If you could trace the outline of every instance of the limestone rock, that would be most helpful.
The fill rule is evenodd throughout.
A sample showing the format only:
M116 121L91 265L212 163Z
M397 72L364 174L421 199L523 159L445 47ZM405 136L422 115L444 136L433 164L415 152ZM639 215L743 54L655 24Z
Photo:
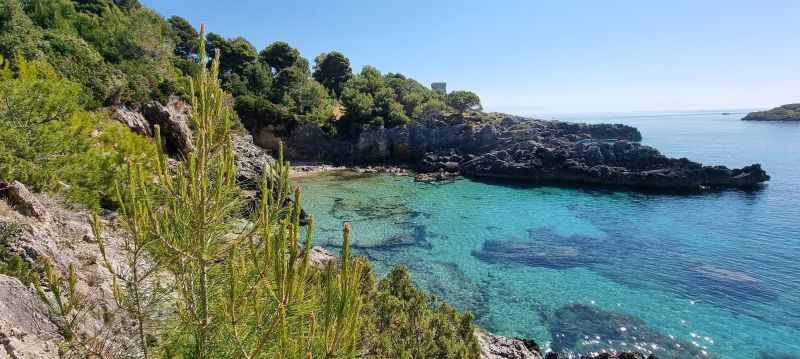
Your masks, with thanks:
M154 136L153 125L145 119L141 112L135 110L127 106L123 105L116 108L111 115L111 118L123 124L127 125L130 129L139 134L150 137Z
M513 339L495 335L481 328L476 328L475 335L478 340L481 351L481 359L540 359L543 357L537 352L529 349L521 339Z
M179 99L171 98L166 106L156 102L149 102L142 106L142 113L144 118L152 124L160 126L162 137L165 139L167 147L185 156L193 151L192 138L192 132L188 124L188 113L189 105Z
M335 264L339 264L339 258L333 253L323 247L315 246L311 248L309 256L309 261L311 265L318 268L323 268L329 261Z
M64 340L57 332L57 328L49 320L47 316L42 310L40 299L32 288L23 284L16 278L0 275L0 358L57 358L59 354L57 345Z
M626 141L583 141L575 143L561 139L554 139L548 143L528 141L492 151L476 157L460 164L460 171L466 175L547 181L576 182L634 187L685 188L699 188L703 186L732 186L737 187L752 186L766 181L770 178L758 163L738 169L729 169L723 166L705 166L687 159L675 159L666 157L653 148Z
M489 114L495 120L485 121L456 119L447 124L437 120L421 120L417 123L393 128L364 127L358 137L351 142L329 138L318 126L308 123L297 124L294 129L254 128L255 143L272 149L282 140L288 159L319 160L355 165L398 164L410 165L422 173L459 173L470 176L511 178L528 180L598 184L631 187L682 188L701 188L711 186L748 187L767 181L769 177L758 163L738 169L730 169L723 166L705 166L687 159L668 158L655 149L638 143L643 138L636 128L619 124L589 124L539 120L499 114ZM437 175L429 176L420 179L436 179Z
M112 276L102 265L97 244L88 242L84 239L90 231L90 215L66 209L45 194L32 195L49 211L50 221L43 221L11 211L0 213L0 225L14 223L16 230L13 239L4 243L6 251L10 254L19 256L33 268L40 268L39 259L48 257L56 273L64 273L71 263L76 267L76 292L85 299L86 307L97 308L96 314L103 311L116 320L112 323L107 323L102 315L88 315L78 328L79 335L93 336L102 330L114 334L113 344L105 348L110 356L128 351L135 342L134 333L126 329L130 324L130 319L125 312L118 309L112 294ZM58 351L54 348L61 340L58 333L42 310L43 304L32 289L19 283L17 279L0 276L0 359L7 353L9 357L39 358L58 357ZM122 251L122 234L119 227L114 224L114 214L101 211L99 218L103 224L104 236L111 266L119 268L125 266Z
M9 204L13 206L16 211L23 215L36 218L43 221L48 221L50 216L47 210L31 192L21 183L15 180L13 183L9 184L0 183L0 196L5 196L7 199Z
M274 163L275 159L270 156L261 148L253 144L251 135L245 136L233 136L233 140L234 160L237 167L237 176L241 187L248 190L260 190L259 184L264 170Z

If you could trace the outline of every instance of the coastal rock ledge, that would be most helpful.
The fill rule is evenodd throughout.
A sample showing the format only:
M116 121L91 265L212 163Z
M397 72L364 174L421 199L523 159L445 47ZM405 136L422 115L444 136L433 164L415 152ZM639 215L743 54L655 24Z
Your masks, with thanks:
M544 144L533 141L528 141L484 154L460 164L459 169L463 174L472 176L522 179L542 181L559 181L578 182L632 187L636 186L666 188L691 188L705 186L718 186L741 187L756 185L770 178L758 163L738 169L729 169L723 166L704 166L685 158L677 159L668 158L650 147L624 141L618 141L613 143L601 142L589 145L568 143Z
M618 186L682 189L692 189L708 187L746 187L761 184L770 178L758 163L734 170L723 166L706 166L684 158L676 159L665 156L654 148L640 144L642 137L637 128L619 124L587 124L540 120L500 114L489 114L489 119L459 118L422 120L417 124L393 128L378 128L364 127L356 139L349 141L329 138L317 125L302 122L291 128L258 127L250 129L257 145L276 151L279 143L283 144L285 153L289 159L324 161L350 165L399 164L410 166L421 173L456 173L476 177L504 178L561 183L583 183Z

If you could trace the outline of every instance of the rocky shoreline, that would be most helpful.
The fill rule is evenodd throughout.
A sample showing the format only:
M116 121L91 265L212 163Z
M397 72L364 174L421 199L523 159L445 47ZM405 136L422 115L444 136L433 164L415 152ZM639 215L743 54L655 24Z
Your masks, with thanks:
M313 124L301 123L291 129L266 127L250 129L256 145L276 151L281 143L287 158L325 162L338 166L404 166L426 175L426 180L447 179L459 175L490 178L504 178L538 182L570 183L668 189L700 189L710 187L754 187L770 179L758 163L738 169L730 169L724 166L705 166L685 158L677 159L666 157L654 148L640 144L642 137L637 129L626 125L586 124L529 119L515 116L495 114L493 119L477 121L473 119L456 118L445 122L441 120L425 120L419 124L393 128L364 128L357 140L351 141L329 138L322 129Z
M12 240L2 243L8 251L34 267L41 257L49 258L57 270L64 271L71 262L78 266L77 290L93 300L93 304L113 311L112 277L102 267L96 242L89 224L91 216L86 213L65 208L49 196L31 193L22 183L0 183L0 230L14 227ZM25 358L54 358L59 356L58 344L64 340L41 305L32 286L12 277L0 275L0 339L0 357ZM192 149L186 146L191 133L186 123L186 106L173 98L166 106L155 103L147 105L148 110L140 112L124 108L117 109L116 118L141 134L152 136L154 123L169 131L165 133L166 143L178 158ZM413 168L407 165L360 166L354 169L363 173L383 172L398 175L416 175L418 180L438 180L456 177L461 169L461 163L477 160L477 156L464 156L451 148L449 152L427 153ZM245 135L234 136L235 161L239 170L239 183L255 202L262 196L256 185L265 166L270 165L275 161L267 152L253 143L252 137ZM533 340L498 336L476 327L475 335L479 339L482 359L523 358L541 359L540 348ZM615 133L632 140L640 138L637 130L623 126L597 127L560 123L548 129L578 141L583 137L563 133L583 129L585 134L608 135ZM114 212L100 212L99 218L103 224L104 235L112 262L123 259L121 240L122 234ZM347 167L305 163L295 168L294 177L325 171L348 169ZM338 259L335 255L321 247L313 247L310 261L317 266ZM484 142L504 139L490 134L496 127L480 130L485 139L473 142L469 145L479 150ZM92 318L79 330L88 333L104 325L101 318ZM113 349L123 353L134 340L122 334ZM595 358L652 358L639 353L623 353L616 356L601 354ZM109 330L125 334L124 327L130 324L123 313L114 313L124 318ZM544 358L557 359L558 354L548 353ZM427 169L421 176L412 169ZM392 151L375 153L391 155ZM362 142L368 148L369 142Z

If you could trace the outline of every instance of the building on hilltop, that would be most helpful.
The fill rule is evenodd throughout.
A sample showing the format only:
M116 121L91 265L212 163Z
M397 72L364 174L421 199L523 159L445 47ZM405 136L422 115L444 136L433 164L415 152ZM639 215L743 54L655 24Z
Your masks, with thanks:
M443 95L447 93L446 88L446 82L435 82L431 84L431 89L436 92L443 94Z

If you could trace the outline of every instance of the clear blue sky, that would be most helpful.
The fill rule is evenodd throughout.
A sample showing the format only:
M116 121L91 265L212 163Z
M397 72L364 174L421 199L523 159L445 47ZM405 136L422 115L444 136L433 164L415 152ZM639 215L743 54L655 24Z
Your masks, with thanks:
M524 1L418 0L232 1L142 0L166 17L177 13L197 26L204 21L208 30L227 37L244 36L259 50L275 40L286 40L311 62L318 53L337 50L349 57L355 70L368 63L385 72L400 72L427 85L435 81L448 81L448 89L468 89L480 94L486 109L524 114L570 112L687 109L758 108L800 101L800 0L728 0Z

